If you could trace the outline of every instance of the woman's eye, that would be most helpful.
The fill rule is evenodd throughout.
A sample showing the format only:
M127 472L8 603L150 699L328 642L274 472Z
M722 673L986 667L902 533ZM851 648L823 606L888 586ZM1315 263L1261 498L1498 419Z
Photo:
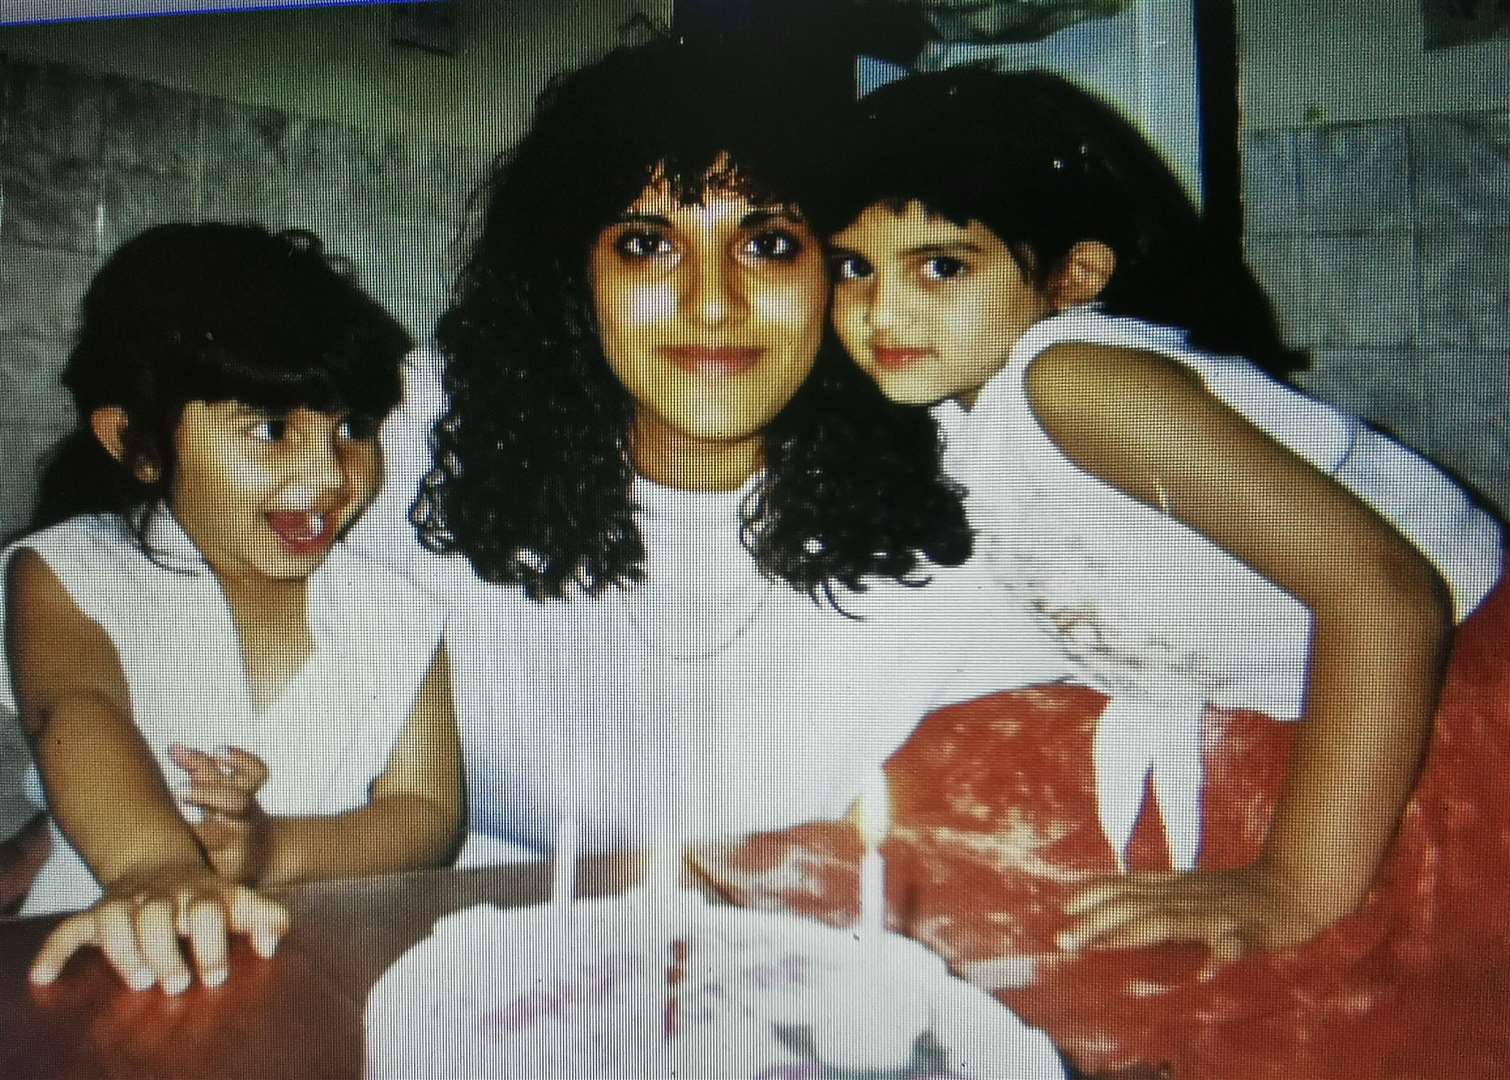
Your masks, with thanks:
M673 249L669 239L658 233L641 230L631 230L621 234L614 242L614 248L621 256L631 259L645 259L670 253Z
M849 281L858 280L868 277L872 274L873 269L867 261L856 255L848 255L834 259L831 264L833 277L839 281Z
M798 238L787 232L779 230L770 230L758 233L748 239L745 244L745 251L756 258L783 261L791 261L802 251L802 243Z
M959 259L949 256L933 256L922 262L921 269L922 276L927 279L937 281L949 280L959 276L965 272L967 268L965 263Z
M283 440L287 432L287 422L281 418L268 418L257 423L249 429L248 434L258 441L269 443L276 443Z

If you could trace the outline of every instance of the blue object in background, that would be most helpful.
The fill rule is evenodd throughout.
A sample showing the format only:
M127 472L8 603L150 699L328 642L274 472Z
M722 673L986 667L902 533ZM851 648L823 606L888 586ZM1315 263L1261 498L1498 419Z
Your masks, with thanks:
M876 57L861 55L856 58L855 73L855 90L857 99L865 96L877 89L910 73L906 66Z

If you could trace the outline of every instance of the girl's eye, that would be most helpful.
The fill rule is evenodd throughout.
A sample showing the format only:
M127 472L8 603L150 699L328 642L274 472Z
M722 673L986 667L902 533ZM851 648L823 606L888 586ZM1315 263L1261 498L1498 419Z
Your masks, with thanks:
M935 281L946 281L962 275L967 269L966 264L959 259L949 256L941 256L928 257L921 265L921 273L924 278Z
M868 277L873 273L873 269L867 261L858 255L846 255L833 260L831 265L834 278L839 281L849 281L858 280Z
M372 417L357 415L352 415L344 419L337 427L337 437L343 440L356 441L362 441L372 438L378 433L379 423Z
M259 442L271 443L281 442L287 434L287 422L282 418L271 417L257 423L249 429L248 434Z
M628 259L641 260L671 253L673 244L663 235L652 231L642 230L626 230L614 241L614 247L618 254Z
M745 242L744 251L755 258L764 260L791 261L802 251L803 244L796 236L781 230L766 230L752 236Z

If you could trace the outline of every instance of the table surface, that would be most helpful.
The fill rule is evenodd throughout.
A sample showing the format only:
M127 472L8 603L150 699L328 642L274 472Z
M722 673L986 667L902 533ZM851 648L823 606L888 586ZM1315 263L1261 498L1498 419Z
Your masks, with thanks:
M549 889L549 866L542 863L482 869L442 870L304 885L281 894L291 908L293 925L273 959L261 960L243 940L232 943L230 977L217 989L196 984L178 996L128 990L95 950L83 950L51 987L34 987L26 979L27 968L59 916L0 920L0 1076L9 1080L203 1080L207 1078L337 1080L361 1075L363 1009L368 990L390 963L427 935L437 917L480 902L519 907L543 900ZM584 860L578 878L580 892L592 896L621 891L639 878L641 860L619 857Z
M505 908L540 903L549 893L550 867L545 862L479 869L447 869L302 885L280 893L292 912L292 928L271 960L259 958L243 940L232 943L228 981L213 990L197 983L178 996L129 990L94 949L74 957L57 982L44 988L30 985L25 974L42 941L61 916L0 920L0 1079L17 1080L354 1080L361 1075L364 1001L376 980L405 950L425 938L438 917L485 901ZM596 896L625 891L641 879L645 861L637 855L585 857L578 866L577 885L580 895ZM1158 1080L1157 1071L1132 1070L1107 1076L1103 1080ZM709 883L692 871L687 881L717 901Z

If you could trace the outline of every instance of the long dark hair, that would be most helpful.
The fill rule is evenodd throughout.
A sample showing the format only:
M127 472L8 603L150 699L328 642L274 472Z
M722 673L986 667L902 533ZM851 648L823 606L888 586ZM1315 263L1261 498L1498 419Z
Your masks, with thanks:
M273 234L257 225L198 223L152 227L120 247L97 272L83 299L77 338L61 377L79 413L79 425L56 446L43 472L31 527L37 530L81 513L114 513L129 521L141 536L148 518L171 489L175 468L174 435L186 403L233 400L279 413L298 407L347 413L375 424L395 406L401 395L400 362L413 343L405 329L357 285L347 265L326 255L317 236L297 229ZM90 413L108 405L125 410L124 455L119 462L101 446L90 427Z
M1117 256L1117 267L1098 300L1108 312L1184 328L1199 348L1241 354L1279 378L1304 368L1307 360L1281 342L1269 302L1234 249L1217 242L1158 153L1116 109L1062 78L1045 72L997 72L976 65L910 76L878 89L854 107L819 194L809 199L815 223L826 232L839 231L868 206L885 205L899 210L913 200L960 226L978 220L1001 239L1036 286L1045 287L1075 243L1091 239L1106 244Z
M781 59L659 40L623 49L557 80L540 95L528 134L498 159L488 180L481 228L436 336L447 361L445 387L451 404L432 435L435 467L424 481L413 514L424 542L434 550L463 552L484 580L520 584L535 598L560 597L573 583L591 592L640 578L645 554L631 499L633 473L627 447L634 402L607 366L599 341L587 268L592 244L654 178L664 178L680 200L697 203L713 170L753 202L799 205L811 184L815 142L826 135L823 110ZM861 586L865 575L909 576L925 558L950 565L968 556L970 539L958 490L940 477L938 440L926 414L888 404L827 337L810 378L765 432L765 473L744 510L742 538L763 571L809 593Z

